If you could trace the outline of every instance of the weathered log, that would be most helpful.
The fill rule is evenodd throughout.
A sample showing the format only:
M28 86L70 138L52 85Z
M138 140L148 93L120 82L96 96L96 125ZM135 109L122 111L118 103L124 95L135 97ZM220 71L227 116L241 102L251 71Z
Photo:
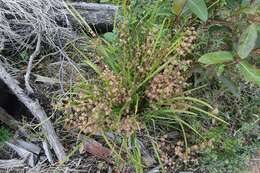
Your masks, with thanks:
M63 13L59 13L59 14L54 13L54 14L50 13L50 18L53 18L57 24L58 25L62 27L72 27L77 30L79 25L79 23L77 19L75 19L75 16L71 14L69 10L66 8L71 7L76 10L85 21L88 24L97 28L98 29L109 29L111 30L115 21L115 19L118 7L114 5L104 4L89 3L81 2L75 2L73 3L69 3L68 6L64 6ZM33 28L29 26L31 25L21 23L17 23L17 20L15 15L6 14L5 16L10 22L8 23L12 24L12 28L14 32L23 35L30 35ZM0 7L3 6L0 0Z
M58 159L61 161L65 159L65 152L63 147L58 138L57 134L56 134L51 122L50 121L45 112L40 105L37 100L32 100L29 96L24 93L23 89L19 86L17 81L13 79L11 75L6 71L1 62L0 63L0 78L9 88L13 93L28 109L35 118L37 118L40 123L42 128L42 132L45 133L46 137L48 141L52 147Z
M52 7L57 11L54 10L46 12L42 12L43 15L38 14L35 12L40 9L33 10L32 14L30 10L24 9L28 14L21 14L16 10L9 11L5 4L0 0L0 53L6 55L15 54L21 50L27 49L28 50L35 50L36 39L35 39L40 32L42 35L42 44L54 48L61 48L70 41L78 38L78 32L86 29L85 22L91 27L94 32L103 33L112 31L117 13L118 7L113 5L80 2L70 3L67 5L64 4L57 7ZM46 21L40 19L45 15ZM78 13L80 17L74 13L71 13L72 11ZM28 2L31 8L35 7ZM32 19L28 18L29 15Z
M72 3L71 6L75 8L85 20L88 24L93 25L98 25L113 26L115 20L116 14L118 7L113 5L103 4L89 3L79 2L77 3ZM75 19L72 19L71 17L71 21L74 22ZM69 13L68 16L71 16Z

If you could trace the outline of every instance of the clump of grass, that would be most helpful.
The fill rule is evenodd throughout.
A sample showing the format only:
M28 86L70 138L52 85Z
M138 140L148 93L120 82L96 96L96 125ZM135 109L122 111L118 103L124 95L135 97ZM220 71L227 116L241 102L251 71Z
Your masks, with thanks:
M196 39L196 31L194 27L187 28L186 30L181 28L174 30L170 27L171 21L157 16L154 12L160 9L160 5L156 4L152 11L148 10L143 18L138 19L131 13L131 9L123 9L127 11L124 21L119 23L114 32L89 42L89 48L91 53L85 53L78 49L79 54L84 55L86 64L90 66L96 73L92 79L81 79L75 87L66 107L66 113L70 115L66 121L67 127L72 128L77 127L81 132L93 134L102 131L114 131L117 129L122 129L126 117L134 117L137 123L143 119L148 121L156 119L158 122L162 121L168 124L177 123L183 133L185 138L185 131L184 127L188 127L198 134L200 133L190 125L186 118L183 118L183 114L197 116L202 113L225 123L226 122L201 107L206 105L207 109L212 107L206 103L194 98L184 97L184 92L188 85L187 80L187 76L188 70L192 61L187 57L192 51L193 45Z
M157 16L157 12L161 7L160 3L155 3L152 10L148 9L144 9L144 15L137 17L132 12L131 5L127 8L123 8L124 14L124 21L119 22L114 31L101 37L95 38L90 41L87 46L88 52L85 52L79 48L75 48L78 54L84 57L85 63L93 70L94 74L91 78L84 78L80 77L78 82L73 88L69 98L65 101L62 107L67 117L65 121L67 129L77 129L80 133L91 134L110 132L114 132L122 135L121 147L118 147L104 136L104 139L114 152L119 162L117 167L122 167L122 160L126 160L130 159L137 172L142 172L144 166L142 164L139 145L136 142L136 134L144 129L149 131L151 124L160 126L163 129L175 129L183 134L184 142L183 141L184 150L188 149L187 135L186 132L191 131L202 137L198 129L192 126L192 122L201 119L209 117L217 120L222 123L229 124L210 111L214 109L208 104L202 100L188 96L186 91L189 85L188 78L188 74L193 61L189 56L192 52L197 36L195 27L176 27L173 31L172 22L168 17ZM128 146L124 140L133 142L134 147ZM114 149L119 148L119 153Z

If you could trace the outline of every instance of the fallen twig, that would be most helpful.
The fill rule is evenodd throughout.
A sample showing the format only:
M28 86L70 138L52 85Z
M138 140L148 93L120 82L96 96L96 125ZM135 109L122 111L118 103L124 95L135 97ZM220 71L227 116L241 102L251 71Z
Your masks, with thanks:
M48 161L52 164L54 164L52 155L49 149L49 148L48 144L46 140L45 139L42 143L45 154L47 157Z
M16 168L23 167L25 166L24 161L25 160L11 159L9 160L0 160L0 168L3 169Z
M30 56L27 68L27 71L24 77L25 79L25 86L28 93L30 94L34 93L34 92L29 83L31 70L32 70L33 62L34 58L40 53L41 42L42 38L41 33L38 33L37 36L37 42L35 50L31 56Z
M21 146L20 145L16 145L16 143L12 143L6 142L7 145L15 151L16 151L17 154L22 158L23 158L24 162L25 160L29 166L34 167L37 160L36 161L37 157L36 159L37 156L33 153L30 151L29 151Z

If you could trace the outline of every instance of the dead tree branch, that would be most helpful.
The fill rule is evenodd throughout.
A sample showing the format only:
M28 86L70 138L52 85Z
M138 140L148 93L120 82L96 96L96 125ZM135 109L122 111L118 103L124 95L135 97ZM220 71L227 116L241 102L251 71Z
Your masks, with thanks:
M30 56L28 65L27 67L27 71L25 75L25 86L28 93L30 94L34 93L32 88L31 87L29 83L31 70L32 70L33 62L34 58L40 53L41 42L42 38L41 33L38 33L37 40L36 48L32 55Z
M65 156L65 152L63 147L59 140L57 135L52 125L45 112L42 108L38 102L33 100L26 95L23 90L17 83L4 68L1 62L0 63L0 78L9 88L17 97L28 109L32 114L35 118L36 117L41 124L42 128L42 132L45 133L46 136L56 155L59 160L60 161L64 160Z

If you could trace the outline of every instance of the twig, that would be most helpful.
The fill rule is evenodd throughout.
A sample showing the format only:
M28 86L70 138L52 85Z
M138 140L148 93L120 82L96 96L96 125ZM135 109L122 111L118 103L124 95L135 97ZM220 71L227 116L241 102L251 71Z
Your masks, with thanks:
M9 73L8 74L1 62L0 63L0 78L9 88L18 99L25 105L35 118L37 118L39 122L40 122L42 127L42 131L46 136L49 143L52 147L56 155L59 160L60 161L64 160L65 156L65 153L64 148L60 142L56 133L52 125L45 112L40 105L38 101L35 101L28 97L24 92L22 88L18 86L17 81L11 77Z
M49 148L48 144L46 140L45 139L42 143L45 154L47 157L48 161L52 164L53 164L53 158L49 149Z
M23 157L23 160L27 161L27 164L32 167L34 167L36 162L36 160L35 155L31 152L20 146L18 146L15 144L7 142L5 142L8 146L14 150L22 159Z
M30 57L29 62L27 67L27 71L24 77L25 77L25 86L28 93L30 94L34 93L34 92L29 83L31 70L32 70L33 61L36 56L38 56L39 52L40 54L41 40L42 38L41 33L38 33L37 36L37 41L36 48L32 55Z
M156 166L156 167L152 169L145 173L159 173L160 171L160 166Z

